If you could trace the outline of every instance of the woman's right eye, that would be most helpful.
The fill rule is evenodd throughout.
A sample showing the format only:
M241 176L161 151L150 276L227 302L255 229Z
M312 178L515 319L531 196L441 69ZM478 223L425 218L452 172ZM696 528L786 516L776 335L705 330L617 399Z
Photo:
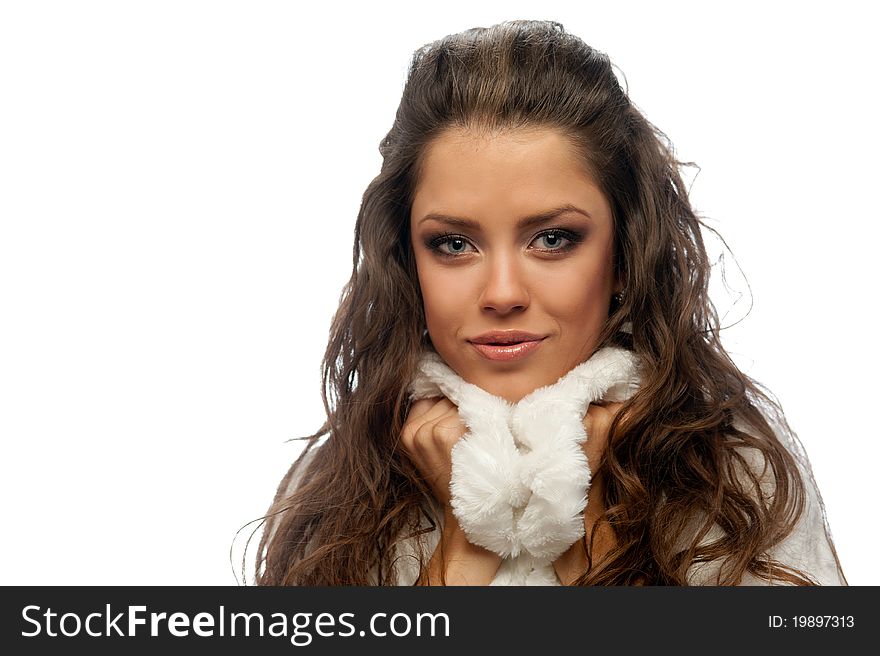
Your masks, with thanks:
M467 239L461 236L455 235L441 235L429 240L428 247L442 256L451 257L468 252L467 248L472 245Z

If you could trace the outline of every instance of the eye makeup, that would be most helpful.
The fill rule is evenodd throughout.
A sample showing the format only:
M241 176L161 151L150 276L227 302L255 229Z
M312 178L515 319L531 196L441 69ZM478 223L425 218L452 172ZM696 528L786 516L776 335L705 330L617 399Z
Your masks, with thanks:
M447 258L453 258L475 251L475 248L469 238L461 234L448 232L430 233L424 237L424 246L440 257ZM544 248L538 247L534 249L542 253L553 255L567 253L577 247L585 238L584 234L580 231L563 228L550 228L541 231L534 236L529 243L530 245L540 240L545 239L556 241L561 240L562 246L554 248L552 244L544 243ZM473 247L474 251L465 250L457 250L469 246ZM446 250L445 245L454 250Z

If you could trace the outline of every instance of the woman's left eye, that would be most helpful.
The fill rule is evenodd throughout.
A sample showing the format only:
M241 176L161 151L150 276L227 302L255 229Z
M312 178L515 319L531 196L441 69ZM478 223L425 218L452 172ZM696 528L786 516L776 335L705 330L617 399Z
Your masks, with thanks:
M574 246L577 240L575 236L559 230L555 230L542 233L535 237L532 243L536 243L540 249L550 251L557 251L566 250Z

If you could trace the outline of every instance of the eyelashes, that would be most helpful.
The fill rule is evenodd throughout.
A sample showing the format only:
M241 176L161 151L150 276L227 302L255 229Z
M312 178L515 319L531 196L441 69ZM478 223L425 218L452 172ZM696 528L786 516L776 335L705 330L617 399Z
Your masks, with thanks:
M543 253L554 254L568 253L584 240L584 234L575 231L559 228L553 228L542 231L534 236L529 245L539 244L536 250ZM468 245L473 248L471 241L463 235L451 233L440 233L425 237L425 246L440 257L454 258L476 250L467 250Z
M468 251L458 250L459 244L463 247L470 244L469 240L463 236L450 233L443 233L438 235L430 236L425 240L426 247L440 256L449 257L454 257ZM442 249L446 245L455 245L456 249L454 252L449 252Z

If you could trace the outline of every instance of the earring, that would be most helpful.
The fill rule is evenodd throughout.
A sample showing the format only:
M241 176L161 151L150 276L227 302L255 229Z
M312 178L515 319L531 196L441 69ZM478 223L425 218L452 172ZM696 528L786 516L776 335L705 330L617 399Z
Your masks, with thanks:
M620 305L623 303L626 293L626 289L624 289L619 292L613 295L613 297L617 304Z

